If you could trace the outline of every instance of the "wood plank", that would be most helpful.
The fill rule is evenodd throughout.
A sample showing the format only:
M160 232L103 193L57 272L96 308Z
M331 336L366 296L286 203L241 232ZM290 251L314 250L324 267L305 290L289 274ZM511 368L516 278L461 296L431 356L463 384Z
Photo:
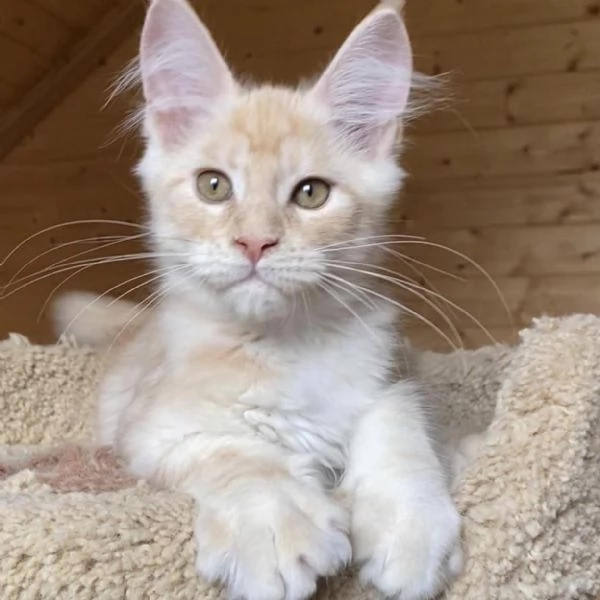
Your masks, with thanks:
M10 217L18 213L28 215L37 207L42 213L54 218L58 211L63 212L63 218L78 218L80 210L84 219L86 210L93 211L97 210L104 215L115 214L115 210L120 205L128 211L130 207L141 203L141 196L137 181L130 170L131 166L129 161L101 161L96 160L52 165L42 163L28 167L4 165L0 165L0 188L2 192L0 203L3 215L2 226L11 230ZM31 228L40 227L53 224L49 222L34 222ZM130 218L132 214L121 216Z
M0 13L0 33L37 51L40 55L52 58L70 42L75 34L74 30L61 20L52 14L36 5L22 0L4 1Z
M323 47L309 50L289 51L283 49L278 52L265 54L243 53L236 49L232 49L227 54L228 59L235 72L260 82L269 82L289 84L297 84L299 80L311 79L323 71L335 52L335 47Z
M137 41L134 36L122 44L113 52L69 95L53 110L51 114L34 128L4 160L4 164L19 165L31 165L43 162L62 162L79 161L101 155L108 159L118 156L123 160L130 159L137 154L138 140L133 132L126 135L118 135L120 126L134 105L131 94L126 94L114 100L107 105L111 87L118 75L133 56L137 45Z
M419 119L411 128L416 136L422 133L435 133L449 131L470 131L480 128L490 128L505 127L509 125L507 106L507 98L512 90L512 84L516 78L479 82L464 81L458 73L454 73L449 76L448 81L443 92L444 100L438 109L433 105L433 110Z
M196 3L199 13L229 56L243 56L248 53L257 56L279 52L293 52L323 48L330 49L339 46L355 26L372 8L376 4L376 0L344 0L344 2L329 2L325 9L322 0L304 0L300 2L272 1L252 2L243 2L237 1L234 9L230 2L208 2L200 1ZM235 18L231 18L232 11L235 11Z
M10 105L16 99L17 93L17 88L12 84L0 79L0 107L4 107Z
M587 173L581 175L534 178L528 181L507 179L495 187L478 187L458 190L452 185L439 189L427 189L427 182L413 185L409 182L404 198L395 214L397 218L407 221L406 227L412 230L425 228L448 229L471 227L485 227L501 225L551 225L582 223L600 223L600 173Z
M98 62L98 66L84 79L72 93L68 95L53 109L51 114L37 126L26 139L33 140L38 137L51 134L51 130L56 128L56 123L60 123L63 127L71 120L75 120L82 124L87 118L92 121L92 127L100 128L99 122L104 121L106 129L103 133L107 137L117 127L131 110L137 107L138 98L136 94L124 93L120 96L111 99L112 88L121 73L135 55L138 44L137 36L130 36L110 54L102 57ZM25 141L11 153L7 160L13 162L18 154L26 150L29 142Z
M76 88L82 78L94 69L100 59L119 45L131 32L142 18L143 6L128 0L123 0L112 7L89 33L72 51L69 59L62 65L46 74L7 117L0 128L0 158L4 157L55 105Z
M31 49L17 41L11 39L4 35L0 35L0 56L5 57L10 57L10 60L3 60L0 64L0 78L17 87L28 84L43 72L45 65L45 61Z
M523 307L530 285L529 276L503 277L494 278L500 293L484 277L472 275L459 282L433 273L433 277L428 277L427 281L423 281L423 287L431 291L419 291L420 296L406 291L398 292L393 296L400 302L418 312L442 329L450 331L447 318L458 328L500 327L520 322ZM405 270L400 268L398 272ZM447 317L442 317L440 313Z
M582 122L571 124L543 125L471 132L451 132L420 135L406 157L407 170L416 177L433 178L480 177L489 176L552 173L563 173L597 169L600 164L600 122Z
M27 167L0 165L0 207L3 217L0 223L0 259L28 236L37 234L18 250L0 269L0 284L6 283L11 275L28 261L53 248L53 252L41 257L27 269L27 273L32 273L56 260L72 256L90 245L72 245L59 249L60 244L94 236L139 233L138 229L107 223L91 222L81 223L44 231L45 228L76 220L119 219L141 222L141 202L136 189L136 184L128 169L129 165L110 162L80 162L50 166L42 164ZM19 331L41 341L51 341L52 334L47 320L37 323L38 313L48 295L69 273L62 273L25 288L9 298L0 301L0 337L11 331ZM68 282L64 289L89 289L101 292L133 275L140 274L142 267L137 260L104 267L97 266L81 273ZM123 246L116 246L111 249L116 252L123 251ZM100 255L109 255L109 249L104 249Z
M118 130L121 122L125 119L125 114L104 113L94 115L62 119L56 118L48 119L43 125L28 136L24 145L13 154L7 157L6 164L32 164L44 162L69 162L79 160L119 157L123 160L131 160L139 154L140 144L136 138L130 135L120 135Z
M532 190L541 186L546 181L550 181L546 174L526 173L507 177L502 175L479 178L468 177L460 178L421 179L409 178L407 186L413 191L420 192L443 192L447 191L470 192L481 190L506 190L521 187L526 190ZM579 182L583 178L593 177L598 172L594 169L586 170L582 169L576 171L554 175L552 181L564 183L562 184Z
M129 234L129 228L110 223L92 222L56 227L64 223L80 220L117 219L142 223L142 200L137 183L129 171L129 164L91 162L80 162L71 164L55 165L41 165L24 168L0 165L0 187L3 191L0 197L0 209L3 215L0 225L0 260L27 237L38 233L11 258L10 264L19 266L53 244L96 235ZM44 232L49 226L53 229Z
M463 0L459 1L441 0L430 0L426 2L407 2L406 11L409 30L419 35L449 33L453 34L492 29L514 27L588 19L593 20L598 18L600 9L596 0L501 0Z
M27 2L42 8L51 14L65 22L80 29L85 30L91 25L105 12L107 8L114 0L107 2L104 0L86 0L83 2L80 0L19 0L22 2Z
M506 30L502 29L462 34L458 36L445 35L416 38L414 45L416 68L426 73L435 73L457 71L467 80L487 80L524 75L592 70L600 67L600 19L563 24L526 27Z
M556 226L471 228L460 230L430 230L422 231L429 241L446 246L450 249L463 254L481 265L494 276L585 274L600 272L600 238L597 224L586 224L577 225L560 225ZM472 276L478 272L466 259L446 250L433 247L417 242L408 241L393 247L434 266L458 275Z
M121 162L114 158L107 161L95 160L91 161L81 160L51 166L41 163L33 165L23 166L0 163L0 189L2 193L0 197L3 202L20 191L44 197L44 193L53 193L53 182L58 187L79 187L84 190L93 180L101 183L111 177L126 178L130 175L129 171L130 165L125 161Z
M513 322L518 324L527 322L544 314L558 316L574 313L600 313L600 273L567 274L548 276L532 276L498 277L495 280L510 311ZM511 320L507 314L498 295L487 280L479 276L473 276L462 282L434 277L430 281L446 298L473 315L486 327L502 327L510 324ZM476 328L477 324L467 316L447 305L442 305L446 313L459 328ZM413 302L411 306L418 306L422 313L442 327L443 321L435 313L422 302Z
M422 325L408 325L404 332L407 337L411 340L415 348L425 350L429 350L439 352L451 352L452 350L447 341L443 339L435 332ZM460 332L464 348L468 350L490 345L490 341L486 335L478 328L462 328ZM490 330L494 338L500 343L505 343L511 345L515 345L518 341L518 331L525 326L523 324L513 327L509 326L494 328Z
M417 123L417 132L434 132L503 127L534 124L546 124L592 120L600 119L600 73L596 71L564 73L546 75L517 77L493 81L460 83L458 80L450 85L450 92L453 97L450 101L451 107L447 110L434 112Z
M553 316L558 316L575 313L583 313L600 314L600 273L591 273L583 275L573 275L567 274L563 276L531 278L528 291L520 310L519 318L523 321L545 314Z
M425 73L458 72L463 81L485 80L551 73L589 71L600 67L600 21L587 21L578 23L529 27L520 29L479 32L457 36L433 36L415 39L416 68ZM318 40L307 39L312 29L301 19L294 22L305 32L304 37L290 41L272 37L266 32L252 40L252 45L246 42L248 36L242 38L245 42L235 44L230 41L242 35L229 32L217 36L225 40L227 55L238 71L283 81L293 81L299 75L313 74L324 66L352 26L332 31Z
M512 325L494 292L487 281L479 277L474 277L459 283L448 280L434 279L436 286L447 298L479 319L484 328L491 332L500 331L504 328L520 327L543 315L562 316L575 313L592 314L600 314L600 297L597 292L600 287L600 273L580 275L565 274L558 276L520 277L498 277L496 281L512 311ZM489 343L483 329L456 311L447 308L447 314L460 332L467 330L474 333L478 330L478 337L485 343ZM417 309L453 339L451 328L429 308L423 304L414 303L412 307ZM427 329L424 325L418 329ZM430 336L434 337L433 329Z

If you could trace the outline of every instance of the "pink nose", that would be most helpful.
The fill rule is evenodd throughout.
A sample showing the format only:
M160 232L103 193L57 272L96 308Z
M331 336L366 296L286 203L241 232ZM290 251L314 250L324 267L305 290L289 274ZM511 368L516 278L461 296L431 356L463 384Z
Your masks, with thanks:
M262 238L240 237L234 240L235 245L239 247L247 258L255 265L257 264L268 249L274 247L278 244L279 240L272 238Z

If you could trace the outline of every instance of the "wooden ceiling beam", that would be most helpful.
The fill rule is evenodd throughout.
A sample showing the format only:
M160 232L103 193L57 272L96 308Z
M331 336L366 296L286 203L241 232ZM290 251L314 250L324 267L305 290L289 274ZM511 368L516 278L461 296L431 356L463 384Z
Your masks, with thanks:
M0 123L0 161L27 135L69 94L79 86L83 79L96 69L103 58L114 50L134 32L141 22L145 9L145 3L140 0L119 0L114 3L89 32L72 47L67 57L54 66L12 107L4 111Z

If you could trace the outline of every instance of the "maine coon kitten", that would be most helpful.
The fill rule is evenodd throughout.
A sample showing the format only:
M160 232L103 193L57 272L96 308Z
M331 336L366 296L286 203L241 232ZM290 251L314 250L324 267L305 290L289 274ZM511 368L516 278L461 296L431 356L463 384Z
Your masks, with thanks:
M352 560L359 565L361 578L388 595L408 600L431 598L460 567L459 518L448 493L445 474L428 435L417 383L393 380L395 309L350 267L378 260L378 237L404 174L396 163L398 128L406 109L412 73L412 56L405 27L393 8L379 8L359 23L315 85L297 89L272 86L245 87L235 80L209 34L185 0L153 0L141 37L140 69L145 99L144 119L145 153L137 169L148 198L152 245L163 272L160 303L136 320L128 303L92 302L76 333L85 340L105 341L114 338L98 397L99 440L115 447L133 474L192 495L196 501L195 530L198 572L208 580L225 582L232 598L250 600L300 600L314 593L318 576L333 575ZM90 299L70 296L59 307L59 320L66 324Z

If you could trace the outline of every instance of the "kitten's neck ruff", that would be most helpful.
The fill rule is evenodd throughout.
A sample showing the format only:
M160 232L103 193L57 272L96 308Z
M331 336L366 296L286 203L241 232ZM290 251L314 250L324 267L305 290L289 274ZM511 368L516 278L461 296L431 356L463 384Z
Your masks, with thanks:
M194 323L210 323L217 329L231 336L243 339L269 339L274 343L284 345L312 343L337 334L345 336L348 330L356 329L357 323L362 323L362 334L377 336L376 330L393 330L398 318L398 310L387 301L374 299L368 303L350 295L333 297L319 290L314 291L296 299L289 313L282 315L276 315L271 319L254 319L240 316L224 304L216 293L195 289L192 293L189 289L182 292L166 291L164 299L158 309L162 316L161 321L166 325L167 331L181 331L189 325L188 333L193 337Z

